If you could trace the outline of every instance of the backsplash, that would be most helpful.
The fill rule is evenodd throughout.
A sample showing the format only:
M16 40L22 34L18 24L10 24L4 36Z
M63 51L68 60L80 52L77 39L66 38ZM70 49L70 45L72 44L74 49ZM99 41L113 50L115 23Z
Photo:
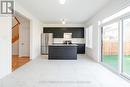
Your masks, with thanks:
M72 43L76 43L83 44L85 43L85 39L83 38L73 38L71 39ZM64 39L65 38L53 38L54 43L63 43Z

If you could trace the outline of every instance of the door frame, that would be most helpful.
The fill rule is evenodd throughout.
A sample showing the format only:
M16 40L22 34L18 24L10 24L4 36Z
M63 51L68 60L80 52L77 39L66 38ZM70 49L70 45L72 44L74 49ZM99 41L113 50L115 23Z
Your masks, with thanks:
M123 73L123 20L130 18L130 13L128 13L118 18L112 20L106 23L102 24L99 26L100 32L100 44L101 42L100 47L100 55L99 53L100 57L100 63L107 68L113 72L121 76L125 77L125 78L130 80L130 76L127 75ZM102 58L103 54L102 53L103 49L102 51L103 45L103 27L107 25L109 25L115 22L118 22L119 25L118 30L118 43L119 41L118 49L119 47L118 56L118 71L117 71L113 69L108 65L103 63L102 59L103 57Z
M114 19L116 20L113 20L109 22L102 25L101 26L101 58L100 56L101 60L100 58L101 61L100 61L102 65L106 66L108 68L114 72L117 73L119 72L116 70L114 70L113 67L112 69L110 65L104 63L103 60L103 49L102 51L103 45L103 27L109 25L113 24L114 23L118 23L118 48L119 48L120 43L119 42L120 39L119 36L120 29L119 28L120 22L119 24L119 19ZM118 50L118 69L119 71L119 55L120 57L119 52L121 51Z
M130 14L128 15L127 15L123 17L120 19L121 23L121 30L120 28L121 32L121 39L122 37L121 46L121 58L122 56L121 61L121 69L120 74L130 80L130 74L129 76L126 72L125 74L123 70L123 66L124 62L123 64L124 59L123 61L124 57L124 51L123 53L124 44L123 46L124 42L123 44L124 36L124 26L123 28L124 24L123 26L123 21L127 19L130 19Z

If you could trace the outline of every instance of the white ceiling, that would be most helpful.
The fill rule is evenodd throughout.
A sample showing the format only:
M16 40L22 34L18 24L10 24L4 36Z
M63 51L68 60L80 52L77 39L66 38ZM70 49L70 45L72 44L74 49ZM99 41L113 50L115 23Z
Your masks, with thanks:
M18 3L23 6L23 7L29 11L35 16L40 19L43 23L50 24L57 24L61 23L61 19L66 19L66 22L70 24L82 24L84 23L90 18L94 15L108 3L109 3L110 0L66 0L66 3L63 5L59 4L59 0L18 0Z

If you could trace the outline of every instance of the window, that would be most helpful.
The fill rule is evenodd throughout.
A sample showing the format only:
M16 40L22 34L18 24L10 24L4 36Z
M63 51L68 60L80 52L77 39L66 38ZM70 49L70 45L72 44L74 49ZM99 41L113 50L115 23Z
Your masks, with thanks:
M130 78L130 14L127 12L130 12L130 6L121 11L105 19L100 23L102 23L101 26L99 21L98 24L101 28L101 43L102 41L101 48L101 60L102 64L103 64L108 67L115 71L128 78Z
M118 60L119 54L118 56L119 48L118 50L119 44L118 38L119 26L118 28L119 24L120 23L116 22L114 23L113 23L106 25L102 27L102 62L106 65L113 69L116 69L117 71L118 67L118 62L119 58Z
M86 47L91 48L93 47L93 42L92 44L93 40L93 26L92 25L87 28L86 29Z

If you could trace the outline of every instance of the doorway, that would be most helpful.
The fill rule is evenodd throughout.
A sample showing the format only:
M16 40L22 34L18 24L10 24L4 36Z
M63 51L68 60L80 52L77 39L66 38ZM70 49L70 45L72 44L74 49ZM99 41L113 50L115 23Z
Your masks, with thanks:
M111 23L102 27L102 62L106 65L110 67L115 70L118 70L118 64L119 66L118 62L119 58L118 51L119 53L119 47L118 49L119 45L119 41L118 36L119 38L118 34L119 30L119 23L118 22L115 22Z
M123 51L122 56L122 73L127 76L130 77L130 17L126 17L126 18L122 20L123 24L122 22L123 26L123 34L122 32L123 36L122 34L123 40L123 44L122 42L123 46L122 44L123 48L123 49L122 53Z
M130 16L126 16L118 19L116 19L118 20L114 22L112 21L101 26L101 43L102 41L101 50L101 60L102 64L111 69L115 72L116 72L128 78L129 80L130 78Z
M12 29L12 71L16 70L17 69L23 65L30 61L30 20L19 13L17 12L15 12L15 13L12 18L13 18L12 25L13 26Z

